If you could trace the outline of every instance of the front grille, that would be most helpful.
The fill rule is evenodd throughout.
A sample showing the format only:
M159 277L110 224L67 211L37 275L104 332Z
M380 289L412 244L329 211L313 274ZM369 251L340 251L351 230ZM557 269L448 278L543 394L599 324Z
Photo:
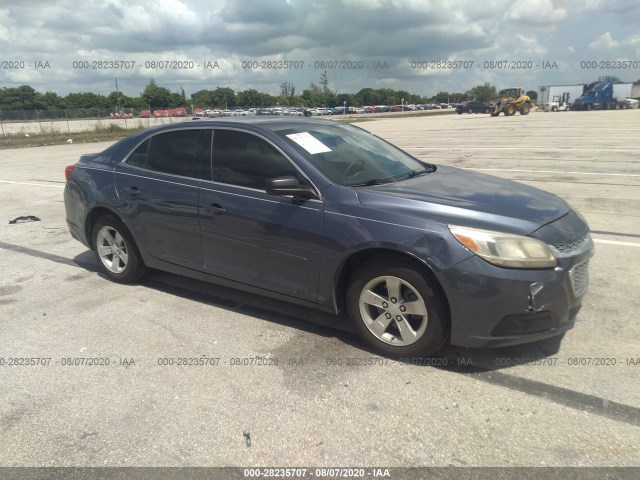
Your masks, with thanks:
M588 285L588 260L584 260L584 261L574 266L569 272L571 282L574 294L576 297L580 297L586 293Z
M561 244L553 245L556 249L563 253L569 253L582 247L587 240L588 234L585 235L570 243Z

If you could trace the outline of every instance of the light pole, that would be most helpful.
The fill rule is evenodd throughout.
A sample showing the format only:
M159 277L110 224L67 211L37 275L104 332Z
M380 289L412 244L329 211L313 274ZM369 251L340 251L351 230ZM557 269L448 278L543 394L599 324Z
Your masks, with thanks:
M119 92L117 80L117 77L114 75L115 84L116 88L116 95L117 93L116 100L116 114L119 114Z
M402 113L404 113L404 97L403 99L402 97L401 102Z
M343 101L343 114L346 115L346 101L347 100Z

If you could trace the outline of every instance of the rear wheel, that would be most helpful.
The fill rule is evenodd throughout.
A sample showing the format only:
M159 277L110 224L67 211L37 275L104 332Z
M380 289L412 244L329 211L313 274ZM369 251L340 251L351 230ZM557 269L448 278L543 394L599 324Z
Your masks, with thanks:
M133 239L124 224L114 215L105 215L96 222L92 231L92 236L95 256L104 271L112 280L122 283L129 283L142 277L147 271Z
M438 350L445 340L446 330L446 318L443 302L436 290L414 265L400 258L390 257L383 257L371 260L363 265L354 273L347 291L347 310L354 325L363 340L377 351L394 358L428 356Z

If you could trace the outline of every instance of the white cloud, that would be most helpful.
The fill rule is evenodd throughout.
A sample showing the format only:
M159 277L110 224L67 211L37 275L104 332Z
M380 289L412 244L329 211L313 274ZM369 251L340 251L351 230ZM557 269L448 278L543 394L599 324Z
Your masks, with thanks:
M589 48L598 51L607 52L618 51L620 57L626 49L627 50L635 51L636 56L640 54L640 35L638 34L628 36L621 40L615 40L610 32L606 32L596 39L588 44Z
M47 72L0 72L0 86L17 86L15 82L25 82L42 91L89 91L108 94L112 89L114 71L84 71L71 68L73 60L136 60L136 69L114 72L128 95L137 95L152 77L171 90L182 84L188 92L214 87L251 88L277 93L278 83L289 80L300 90L317 81L320 73L312 66L315 60L387 61L389 70L328 70L331 85L339 91L355 91L367 86L391 85L411 91L429 92L433 88L463 91L482 81L503 84L510 72L482 68L483 60L535 60L551 58L567 65L566 72L575 72L576 78L558 78L554 82L581 82L579 69L570 69L576 53L591 48L617 58L640 50L640 41L634 16L639 10L637 0L484 0L478 3L452 0L221 0L202 2L183 0L59 0L52 2L33 0L0 0L0 50L3 59L48 60L53 67ZM220 70L145 70L144 60L187 60L218 60ZM305 60L305 68L291 71L277 70L249 71L240 67L242 60ZM409 67L412 60L436 61L449 59L475 61L473 69L418 71ZM527 83L545 84L550 71L528 70Z
M515 37L520 43L520 46L516 48L516 53L532 56L541 56L547 54L547 48L539 43L537 38L534 36L528 36L520 34L516 34Z
M568 17L567 11L563 8L556 8L551 0L516 0L506 15L507 19L520 22L525 25L538 26L546 26L560 22L564 20Z
M609 50L620 47L620 42L614 40L610 32L607 32L602 35L596 40L589 43L589 47L595 50Z

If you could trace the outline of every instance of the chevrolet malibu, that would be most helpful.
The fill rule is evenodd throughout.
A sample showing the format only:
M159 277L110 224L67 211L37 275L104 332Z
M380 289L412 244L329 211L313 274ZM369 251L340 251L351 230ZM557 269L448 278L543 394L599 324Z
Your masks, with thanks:
M588 263L594 249L587 222L561 198L522 184L479 173L424 162L361 128L336 122L304 119L254 117L247 119L202 120L162 126L131 135L98 154L83 155L79 162L66 168L65 208L70 234L93 251L104 273L116 282L135 282L150 268L158 269L348 316L364 341L383 355L400 358L430 355L445 343L469 347L507 346L556 336L572 328L588 284Z

